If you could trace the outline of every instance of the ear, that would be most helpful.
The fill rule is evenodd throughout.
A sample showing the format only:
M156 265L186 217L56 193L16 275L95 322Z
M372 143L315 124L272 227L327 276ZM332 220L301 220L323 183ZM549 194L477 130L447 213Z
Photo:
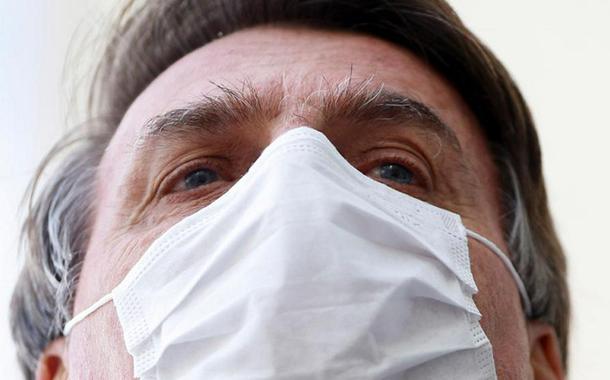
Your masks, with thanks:
M39 359L36 371L35 378L37 380L64 380L68 378L67 371L67 362L65 354L65 338L58 338L48 345Z
M561 355L559 347L559 341L553 327L548 324L538 321L528 321L528 332L530 348L530 363L535 380L550 380L565 379L564 371L562 366Z

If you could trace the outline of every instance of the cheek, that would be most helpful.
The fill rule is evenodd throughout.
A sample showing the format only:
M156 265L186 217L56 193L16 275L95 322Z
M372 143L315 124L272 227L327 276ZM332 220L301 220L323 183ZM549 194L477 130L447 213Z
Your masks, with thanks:
M140 258L153 241L171 226L176 220L169 220L154 226L143 227L131 226L128 233L111 232L104 236L94 233L81 272L75 300L75 314L88 307L114 288ZM68 340L68 365L71 378L98 378L119 379L132 377L132 359L125 347L122 330L112 300L87 317L72 330Z
M122 333L113 304L108 303L87 318L87 322L75 327L68 340L68 371L70 378L79 379L90 379L94 378L107 379L124 379L131 378L133 373L132 360L124 345Z
M482 315L480 323L492 345L496 369L501 378L527 378L529 359L529 349L525 321L517 289L511 276L500 261L491 252L469 241L472 271L479 291L473 298Z

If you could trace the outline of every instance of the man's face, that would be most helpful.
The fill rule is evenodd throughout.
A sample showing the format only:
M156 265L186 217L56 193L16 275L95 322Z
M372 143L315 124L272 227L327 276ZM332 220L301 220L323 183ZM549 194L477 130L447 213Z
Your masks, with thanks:
M95 221L75 300L75 314L90 305L118 284L151 243L172 225L213 201L239 179L267 145L287 130L306 124L323 132L349 162L364 173L398 190L461 215L465 226L487 237L507 251L500 224L500 207L497 174L476 120L455 90L438 74L408 51L371 37L338 32L266 27L241 31L215 41L189 54L160 75L131 105L104 155L98 174ZM512 378L531 377L527 331L517 290L510 275L499 259L482 245L469 241L472 269L479 291L474 300L483 315L481 325L492 343L498 374ZM72 330L67 348L68 372L75 378L129 378L132 372L131 358L126 351L114 307L110 302ZM383 109L376 115L356 111L368 101L376 104L389 99L411 102L425 115L428 109L437 116L416 117L413 113ZM200 108L198 122L213 123L214 131L204 125L185 128L156 117L186 106ZM408 170L411 179L404 184L380 176L379 166L388 161L399 163ZM202 169L214 171L202 180Z

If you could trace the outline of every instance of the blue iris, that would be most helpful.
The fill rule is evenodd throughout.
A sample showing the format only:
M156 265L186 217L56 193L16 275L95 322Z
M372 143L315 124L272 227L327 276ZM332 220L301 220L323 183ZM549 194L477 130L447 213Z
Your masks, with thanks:
M184 179L185 188L188 190L194 189L198 187L207 185L217 180L218 180L218 174L212 170L204 168L198 169L186 175Z
M386 179L402 184L408 184L412 183L414 175L412 171L401 165L390 163L380 165L379 170L379 177Z

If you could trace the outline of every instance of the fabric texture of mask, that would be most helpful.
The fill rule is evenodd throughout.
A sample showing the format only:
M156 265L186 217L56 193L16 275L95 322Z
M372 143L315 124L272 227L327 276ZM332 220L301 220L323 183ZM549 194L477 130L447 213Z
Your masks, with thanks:
M458 215L426 203L370 179L351 166L319 131L303 127L286 132L270 145L248 171L228 192L206 207L176 224L155 241L122 281L102 303L112 299L122 327L127 350L134 358L134 377L148 379L496 379L491 346L479 323L480 315L471 297L477 290L470 268L466 230Z

